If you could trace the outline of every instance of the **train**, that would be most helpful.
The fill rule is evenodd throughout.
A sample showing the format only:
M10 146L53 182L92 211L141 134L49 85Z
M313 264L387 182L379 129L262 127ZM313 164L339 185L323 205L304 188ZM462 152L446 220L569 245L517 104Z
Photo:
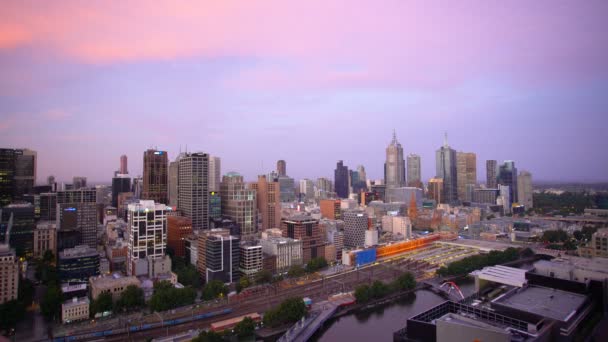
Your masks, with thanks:
M216 311L192 316L188 317L170 320L155 323L135 325L127 327L108 330L89 332L77 334L53 337L52 342L65 342L78 341L98 337L103 337L130 333L134 333L148 330L163 327L167 327L195 321L229 314L233 312L233 308L227 308L225 309Z

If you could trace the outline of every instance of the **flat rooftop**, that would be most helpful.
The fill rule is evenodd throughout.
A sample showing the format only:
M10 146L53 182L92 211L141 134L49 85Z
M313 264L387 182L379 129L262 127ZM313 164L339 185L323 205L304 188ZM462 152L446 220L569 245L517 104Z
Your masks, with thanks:
M523 269L514 268L505 266L498 265L494 266L485 267L481 270L478 270L470 273L470 274L479 278L479 279L486 280L498 283L519 287L523 287L527 282L525 275L527 271Z
M587 299L585 295L549 288L534 286L523 288L506 294L498 298L493 302L504 306L531 313L563 322L567 322L580 309Z

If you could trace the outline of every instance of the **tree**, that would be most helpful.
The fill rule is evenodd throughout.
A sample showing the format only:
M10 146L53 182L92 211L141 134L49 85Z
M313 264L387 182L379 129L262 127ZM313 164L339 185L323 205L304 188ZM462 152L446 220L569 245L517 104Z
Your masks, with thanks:
M223 296L227 295L229 290L227 286L223 282L216 280L214 280L207 283L203 288L202 292L202 296L203 300L211 300L219 297L220 295Z
M316 258L312 258L306 266L306 271L310 273L315 272L324 268L328 266L328 264L324 257L317 257Z
M299 265L294 265L290 267L287 274L289 278L295 278L303 276L305 273L305 271L303 267Z
M255 274L255 283L257 284L261 284L268 283L272 281L273 276L271 272L267 270L262 270Z
M178 277L178 281L185 286L190 286L194 288L199 288L201 283L199 274L196 268L192 265L186 265L176 270L176 273Z
M21 278L19 282L18 292L18 300L21 305L26 306L30 306L32 303L35 290L34 285L29 279L25 278Z
M249 277L241 277L236 285L236 289L237 293L239 293L244 289L250 286L251 284L248 278Z
M406 272L400 276L393 282L393 286L395 290L399 291L400 290L410 290L415 288L416 286L416 280L414 276L411 272Z
M215 332L211 331L202 331L196 338L192 339L192 342L220 342L224 341L221 335Z
M236 333L237 337L242 338L248 337L253 335L255 330L256 325L255 321L251 318L249 317L245 317L244 319L235 326L234 331Z
M559 242L563 242L569 239L567 232L564 231L560 229L558 230L547 230L543 232L542 239L543 241L551 243Z
M93 301L90 305L90 314L92 318L98 313L102 313L108 311L112 311L113 305L113 301L112 294L108 292L102 292L97 299Z
M115 305L116 310L128 311L137 309L145 305L145 298L143 290L139 287L135 285L129 285L121 294Z
M55 260L55 256L51 250L46 250L43 255L42 261L45 263L53 263Z
M18 322L22 320L25 316L25 307L20 303L16 300L12 300L4 303L0 305L0 330L7 330L15 327Z
M285 300L277 307L270 309L265 312L263 321L266 326L275 327L283 324L295 322L299 320L305 315L307 311L306 306L302 298L293 297Z
M61 290L58 285L52 284L54 285L49 286L41 302L40 307L42 313L45 318L50 321L56 317L60 317L60 309L62 301L62 294Z
M381 281L377 280L373 282L371 287L370 288L370 294L374 299L378 299L383 297L387 295L389 292L389 287Z
M364 303L368 302L371 298L371 294L369 285L359 285L361 286L357 286L354 293L357 303Z
M162 281L154 285L154 293L150 299L149 304L150 308L154 311L164 311L178 307L194 303L197 295L196 290L190 287L182 288L180 289L176 288L170 283L166 281Z
M523 258L527 258L531 257L535 255L534 251L528 247L524 249L520 252L520 254Z

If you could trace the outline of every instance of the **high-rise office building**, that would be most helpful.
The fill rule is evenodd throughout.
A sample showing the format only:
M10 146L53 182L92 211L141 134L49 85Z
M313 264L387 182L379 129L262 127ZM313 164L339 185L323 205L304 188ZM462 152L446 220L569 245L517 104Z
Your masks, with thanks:
M497 161L495 160L486 160L486 187L490 189L497 189Z
M120 158L120 166L119 173L122 174L128 174L127 156L126 155L122 155Z
M301 196L300 200L312 201L314 198L314 185L312 180L308 179L301 179L299 183L299 188Z
M169 163L168 176L168 188L169 206L173 207L177 207L178 203L178 176L179 160L180 156L174 161Z
M167 243L167 212L171 210L168 206L149 200L140 200L139 203L128 204L128 220L127 224L128 240L127 263L127 271L128 275L134 275L138 260L148 260L148 258L161 258L165 256Z
M411 187L415 187L422 188L421 173L421 160L419 155L415 154L409 154L407 157L407 186Z
M278 160L277 163L277 172L279 176L287 176L286 169L286 161L284 160Z
M505 160L504 163L499 166L497 178L497 184L509 187L509 206L518 201L518 196L517 189L518 191L517 176L517 169L515 166L515 162L511 160Z
M221 178L221 161L220 157L214 156L209 156L209 191L219 192L220 188Z
M24 195L33 193L36 178L37 152L27 149L8 149L2 148L0 151L0 207L10 204L15 200L22 200Z
M209 176L209 155L205 153L199 152L197 153L186 153L179 158L178 179L178 208L184 215L192 220L192 226L193 230L209 229L209 188L208 184Z
M220 187L220 193L222 205L222 214L228 217L240 226L241 236L250 237L257 232L257 225L256 208L257 204L256 191L253 189L248 189L241 175L235 172L230 172L224 175Z
M447 141L447 133L446 133L443 146L436 151L436 178L440 178L443 179L443 199L442 203L453 203L458 200L457 183L456 151L450 148Z
M196 264L197 270L203 279L206 281L207 269L207 241L211 236L215 236L219 235L225 238L230 236L230 232L228 229L218 228L213 228L208 230L200 231L196 240L196 248L190 248L196 250Z
M334 174L334 184L336 195L341 198L348 198L349 194L349 176L348 167L344 165L341 159L337 164Z
M317 179L316 186L316 194L315 194L317 199L320 200L331 198L335 197L334 196L333 184L332 181L326 178L321 177Z
M141 199L155 201L156 203L167 204L168 202L168 156L166 151L160 151L152 149L149 149L144 152L143 181L143 187L141 195Z
M519 204L525 205L525 209L529 209L533 208L533 196L532 177L531 173L527 171L520 171L517 182L518 190L517 194Z
M12 225L9 243L10 247L14 249L18 257L29 257L33 256L34 231L36 227L35 220L34 206L29 203L20 203L18 204L11 204L0 209L0 241L5 241L6 233L10 225Z
M221 208L221 197L219 192L214 191L210 191L209 194L209 216L211 220L214 219L220 218L222 213Z
M56 215L57 211L56 207L57 201L57 193L53 192L54 193L40 193L40 221L56 221Z
M457 184L458 198L462 201L472 201L472 191L475 187L477 182L477 178L476 157L475 153L456 152L457 168Z
M76 190L87 187L87 179L86 177L78 176L77 177L73 177L73 180L72 185L74 190Z
M58 251L67 248L72 248L78 245L87 245L92 248L96 248L97 244L97 225L96 190L82 188L77 190L58 191L57 196L56 215L58 235Z
M313 258L320 257L324 257L324 253L325 245L319 227L319 221L307 215L297 215L289 218L282 219L281 231L283 237L300 240L302 241L303 259L303 263L307 263Z
M281 218L280 187L277 180L269 179L264 175L258 175L258 181L250 184L250 188L256 191L256 203L257 209L261 217L261 230L265 230L271 228L279 228L281 223Z
M428 183L428 192L427 197L430 199L434 199L437 204L441 203L445 203L444 200L444 190L443 179L439 178L431 178Z
M359 247L363 247L365 243L365 232L368 228L368 216L365 212L361 211L345 211L342 215L344 222L344 246L354 248Z
M131 192L131 178L126 174L118 174L112 178L112 200L111 202L113 207L118 207L118 195L121 193Z
M387 188L393 188L405 186L405 164L402 145L397 140L395 131L393 134L393 138L386 150L386 161L384 167L384 181Z
M359 181L364 182L362 183L367 183L367 177L365 168L363 165L359 165L357 166L357 170L359 177Z

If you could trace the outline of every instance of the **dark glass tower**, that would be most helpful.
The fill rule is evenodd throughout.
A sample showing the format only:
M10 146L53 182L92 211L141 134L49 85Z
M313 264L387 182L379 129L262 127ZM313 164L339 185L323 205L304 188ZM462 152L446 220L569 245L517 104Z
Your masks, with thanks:
M444 195L442 203L454 203L458 201L457 192L457 178L456 151L449 146L447 142L447 133L446 135L444 145L436 151L436 177L443 179L443 193Z
M349 171L347 166L343 165L343 161L341 160L337 162L337 166L335 170L335 174L334 185L337 196L341 198L348 198L349 192L349 181L348 183L349 175Z
M517 176L517 169L515 165L514 161L508 160L499 166L497 178L497 183L505 186L509 186L510 205L518 201L518 196L517 189L518 191Z

